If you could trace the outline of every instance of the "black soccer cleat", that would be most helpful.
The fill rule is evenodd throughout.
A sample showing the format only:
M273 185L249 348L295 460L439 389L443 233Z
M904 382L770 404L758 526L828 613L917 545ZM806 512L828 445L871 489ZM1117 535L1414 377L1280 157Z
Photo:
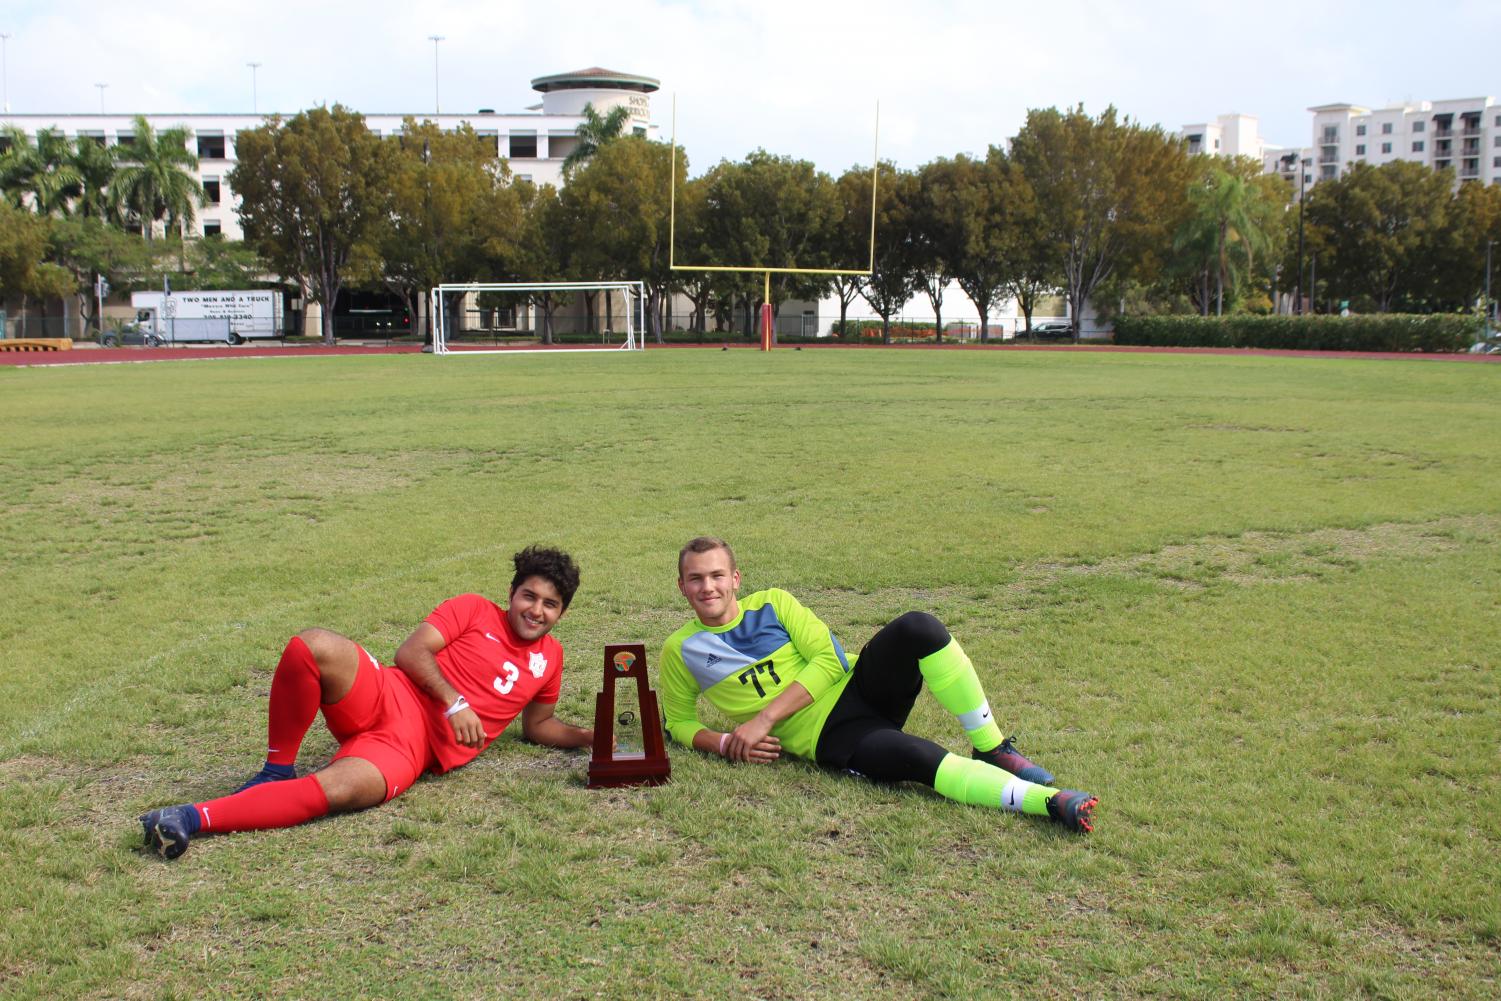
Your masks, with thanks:
M294 765L275 765L267 762L259 772L239 787L235 789L234 793L242 792L255 786L269 782L284 781L296 778L296 770Z
M1004 770L1026 781L1041 785L1050 786L1054 780L1054 775L1036 764L1016 750L1012 738L1007 737L995 748L985 751L973 750L972 757Z
M146 845L152 847L167 860L177 859L187 850L191 835L197 831L198 827L195 807L189 803L150 811L139 818L143 825Z
M1094 825L1094 812L1098 802L1098 798L1087 793L1072 790L1060 790L1046 801L1046 808L1050 817L1070 830L1082 833L1092 833Z

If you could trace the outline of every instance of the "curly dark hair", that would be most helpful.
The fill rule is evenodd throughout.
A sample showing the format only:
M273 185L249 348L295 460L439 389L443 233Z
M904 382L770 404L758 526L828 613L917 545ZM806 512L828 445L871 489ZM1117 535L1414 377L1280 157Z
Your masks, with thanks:
M510 587L512 592L529 577L538 576L550 582L559 593L565 611L580 583L579 569L571 557L561 550L533 545L525 548L513 556L515 571Z

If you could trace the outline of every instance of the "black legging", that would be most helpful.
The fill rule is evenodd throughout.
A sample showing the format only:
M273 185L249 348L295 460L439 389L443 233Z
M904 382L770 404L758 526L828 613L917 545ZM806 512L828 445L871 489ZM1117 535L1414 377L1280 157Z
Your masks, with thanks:
M835 769L850 769L877 781L912 781L932 785L940 763L948 751L931 741L901 732L923 684L918 661L949 644L951 636L940 620L925 612L907 612L886 625L862 648L849 682L825 723L814 754L818 765Z

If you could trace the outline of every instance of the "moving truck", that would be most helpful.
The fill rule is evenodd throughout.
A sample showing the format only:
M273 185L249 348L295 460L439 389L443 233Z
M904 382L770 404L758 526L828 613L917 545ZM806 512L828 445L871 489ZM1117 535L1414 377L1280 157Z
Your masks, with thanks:
M270 338L282 336L283 294L275 290L233 290L229 291L193 291L175 292L145 291L131 293L131 303L136 312L136 321L145 333L158 335L164 343L215 341L237 344L252 338Z

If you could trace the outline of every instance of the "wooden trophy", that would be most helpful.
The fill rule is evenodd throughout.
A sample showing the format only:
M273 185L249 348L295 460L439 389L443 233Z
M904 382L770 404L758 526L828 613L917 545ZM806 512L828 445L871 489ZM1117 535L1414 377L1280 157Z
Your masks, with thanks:
M645 647L641 644L606 645L604 653L604 685L596 700L593 752L588 769L587 788L663 784L670 778L670 765L665 749L662 721L655 693L648 686ZM634 701L628 682L635 680ZM637 709L628 708L632 700ZM627 703L618 714L621 703Z

